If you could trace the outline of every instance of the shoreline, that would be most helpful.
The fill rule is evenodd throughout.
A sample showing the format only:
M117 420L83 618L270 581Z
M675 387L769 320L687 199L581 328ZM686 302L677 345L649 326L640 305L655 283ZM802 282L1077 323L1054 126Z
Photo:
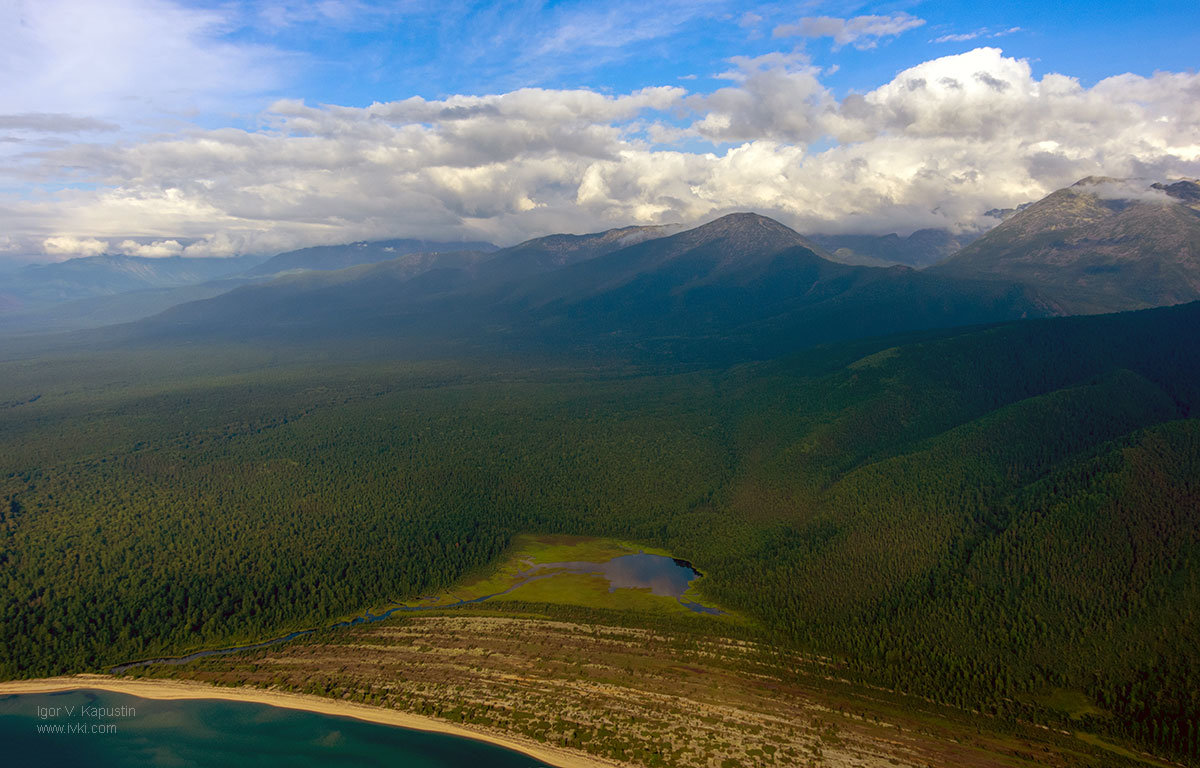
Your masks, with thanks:
M349 717L360 721L472 739L515 751L559 768L613 768L619 764L585 754L545 745L518 737L500 735L397 710L325 698L309 694L283 692L249 687L224 687L196 681L123 679L91 674L0 682L0 696L61 692L73 690L101 690L154 700L207 699L245 702L334 716Z

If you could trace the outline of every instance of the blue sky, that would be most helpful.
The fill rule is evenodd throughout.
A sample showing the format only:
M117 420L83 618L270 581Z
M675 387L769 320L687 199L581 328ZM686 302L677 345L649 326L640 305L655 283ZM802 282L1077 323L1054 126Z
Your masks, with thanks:
M609 0L602 2L462 2L347 0L0 0L0 260L37 260L110 251L226 255L372 237L413 236L510 242L552 231L582 231L634 223L693 222L731 210L755 209L807 231L903 232L926 226L973 230L988 225L983 211L1019 204L1090 173L1151 178L1200 175L1200 2L731 2L727 0Z
M1068 72L1088 85L1113 74L1195 69L1200 63L1200 4L1186 0L1170 2L902 2L880 3L812 2L775 3L695 2L576 2L440 3L330 3L322 14L321 3L253 3L243 6L240 28L230 30L229 39L302 53L280 93L316 102L359 106L418 95L433 99L457 93L492 93L530 86L623 92L688 79L695 90L715 89L730 57L802 49L822 66L839 68L827 81L839 93L873 88L902 69L929 58L969 50L981 44L999 44L1008 54L1034 62L1036 72ZM866 50L851 44L837 46L831 38L776 37L772 31L806 17L890 16L904 13L924 23L899 35L879 38Z

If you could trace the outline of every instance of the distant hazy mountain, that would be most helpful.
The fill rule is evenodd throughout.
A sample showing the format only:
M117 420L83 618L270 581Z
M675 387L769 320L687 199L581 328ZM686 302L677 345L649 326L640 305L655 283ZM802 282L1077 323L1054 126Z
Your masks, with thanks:
M139 332L151 335L218 336L251 332L262 336L331 334L451 341L500 347L639 350L695 357L751 357L838 339L1054 314L1056 308L1025 286L929 275L903 267L884 269L841 265L820 257L821 248L778 222L753 214L735 214L678 234L659 236L663 230L625 229L591 235L542 238L491 254L434 254L325 273L311 272L244 287L215 298L182 305L139 324Z
M832 259L841 263L865 266L883 266L904 265L920 269L945 260L979 237L978 233L955 234L944 229L921 229L904 238L895 233L880 236L866 235L833 235L819 234L809 235L810 239L828 251Z
M1015 214L943 264L931 268L943 274L1021 281L1033 286L1071 312L1104 312L1183 303L1200 298L1200 184L1190 180L1147 186L1111 179L1090 177L1053 193Z
M52 264L26 266L3 278L0 284L0 333L12 334L89 328L141 319L182 303L211 298L238 287L293 273L338 269L358 263L369 263L406 258L407 268L394 263L390 270L416 272L437 260L436 253L413 254L417 251L440 250L451 254L471 253L468 262L478 259L484 251L495 251L491 243L447 243L412 240L393 240L379 242L317 247L280 254L264 262L263 257L211 258L144 258L114 255L80 258ZM455 265L465 263L457 256L453 257Z
M0 335L40 333L77 330L130 322L154 315L179 304L210 298L263 278L232 277L170 288L154 288L82 298L32 309L16 306L6 312L0 305Z
M25 266L9 276L0 290L5 299L0 304L8 307L10 311L31 311L57 303L140 290L170 288L197 284L243 272L262 261L257 257L217 258L146 258L112 254L78 258L56 263Z
M464 251L491 252L498 249L495 245L485 242L442 242L407 239L395 239L378 241L362 241L341 245L317 246L281 253L247 271L249 275L268 275L301 270L336 270L354 266L391 260L411 253L443 253Z

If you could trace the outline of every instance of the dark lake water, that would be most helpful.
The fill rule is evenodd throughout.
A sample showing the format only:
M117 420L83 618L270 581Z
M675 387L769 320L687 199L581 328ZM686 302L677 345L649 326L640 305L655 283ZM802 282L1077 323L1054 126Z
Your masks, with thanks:
M336 766L387 766L391 768L545 768L546 764L522 754L468 739L250 703L209 700L159 701L100 691L72 691L54 694L35 694L0 697L0 765L18 767L127 768L156 766L298 768ZM89 729L95 724L112 732L42 733L37 728L55 725ZM84 705L110 709L84 716ZM133 708L133 715L121 707Z
M550 576L557 572L599 574L608 580L610 592L620 588L637 588L648 589L655 595L673 597L691 610L702 613L719 614L718 610L682 598L691 582L701 575L686 561L658 555L639 553L616 557L608 561L599 563L593 562L573 561L535 565L523 573L533 578Z

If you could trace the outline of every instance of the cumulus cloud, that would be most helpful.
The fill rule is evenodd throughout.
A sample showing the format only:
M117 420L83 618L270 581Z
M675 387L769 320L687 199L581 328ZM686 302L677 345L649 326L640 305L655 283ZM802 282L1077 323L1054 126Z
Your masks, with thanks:
M73 145L47 154L41 172L51 179L65 167L96 187L67 189L53 196L11 201L0 210L0 229L15 237L37 238L50 255L105 247L99 239L148 244L190 256L262 253L315 244L401 236L435 239L484 239L506 244L550 232L596 230L635 223L696 222L732 210L759 210L803 231L900 232L926 227L973 229L987 224L986 210L1016 206L1090 175L1160 179L1200 175L1200 74L1159 72L1151 76L1119 75L1087 87L1065 74L1034 75L1029 64L988 47L911 66L874 90L838 98L822 82L823 72L797 53L738 59L724 76L727 86L708 94L692 94L673 86L612 95L583 90L524 89L492 95L403 100L360 107L314 106L296 101L276 102L258 130L220 129L139 142Z
M70 236L54 236L45 239L42 243L43 251L50 256L62 257L93 256L105 253L109 248L108 243L95 238L78 238Z
M177 240L160 240L148 243L140 243L129 239L122 241L115 249L126 255L147 258L163 258L182 255L184 248Z
M881 39L898 36L904 32L925 24L924 20L904 12L897 12L887 15L864 15L847 19L827 16L802 18L796 23L777 26L772 33L775 38L792 37L820 38L827 37L832 38L835 51L848 44L863 50L876 47Z
M283 233L276 233L274 243L270 233L258 233L248 236L244 233L225 231L221 231L186 245L180 255L184 257L203 257L226 258L248 253L279 252L291 246L292 242Z
M806 145L826 134L825 116L835 105L833 94L820 82L821 68L812 65L803 54L774 53L758 57L738 57L732 60L737 67L718 76L735 84L709 94L690 98L687 104L704 116L693 125L693 129L704 138L720 142L733 142L758 139L768 139Z

